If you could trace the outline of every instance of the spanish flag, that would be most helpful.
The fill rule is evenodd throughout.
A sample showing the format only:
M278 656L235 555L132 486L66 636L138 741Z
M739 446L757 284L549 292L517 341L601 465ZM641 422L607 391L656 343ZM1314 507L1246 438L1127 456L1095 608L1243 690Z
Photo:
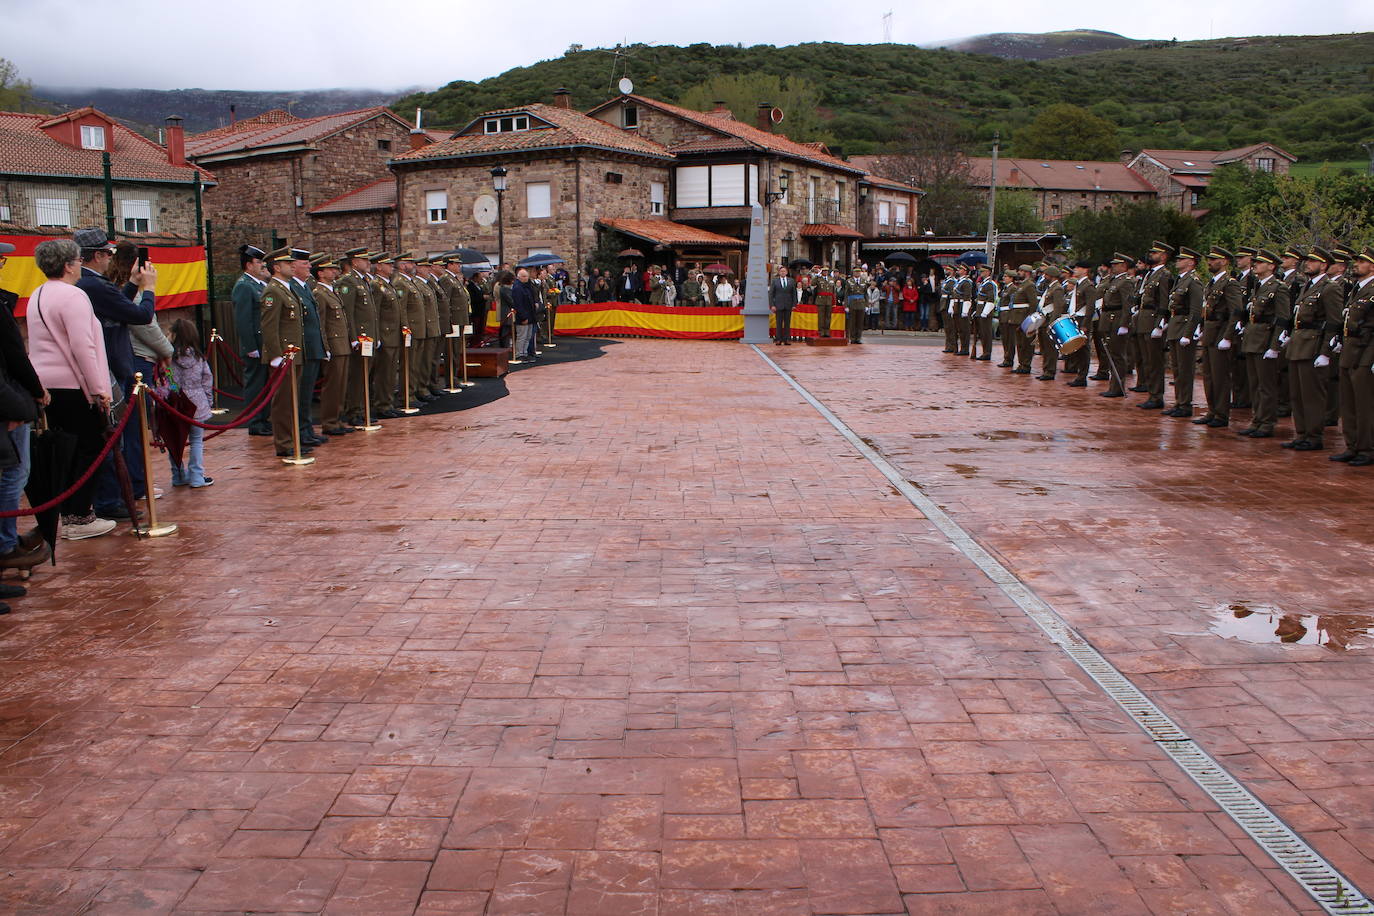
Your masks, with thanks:
M207 303L205 247L201 246L149 246L149 261L157 268L156 308L160 310L199 305ZM0 287L18 294L21 299L15 314L22 316L26 313L27 297L44 282L45 278L35 265L33 254L36 246L52 237L25 235L0 235L0 241L15 245L15 251L6 256L7 262L0 272Z

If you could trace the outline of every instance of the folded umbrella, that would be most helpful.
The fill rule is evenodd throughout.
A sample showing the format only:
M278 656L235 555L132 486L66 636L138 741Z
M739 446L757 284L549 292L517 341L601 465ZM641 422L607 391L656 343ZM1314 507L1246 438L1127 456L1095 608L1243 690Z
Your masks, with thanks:
M64 492L86 469L74 467L78 440L75 434L48 427L45 415L41 413L30 440L30 472L25 488L25 493L30 506L40 506ZM55 550L61 506L37 513L35 519L42 536L53 550L53 561L55 565Z

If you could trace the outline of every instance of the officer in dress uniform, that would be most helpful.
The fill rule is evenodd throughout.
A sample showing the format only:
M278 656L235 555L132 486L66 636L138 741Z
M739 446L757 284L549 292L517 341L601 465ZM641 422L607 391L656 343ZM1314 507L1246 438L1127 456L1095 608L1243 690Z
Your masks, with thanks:
M1207 412L1193 423L1219 429L1228 426L1232 400L1230 391L1233 360L1230 351L1238 345L1235 314L1242 308L1243 292L1241 284L1231 273L1233 253L1214 245L1207 255L1209 277L1204 294L1201 333L1198 343L1202 350L1204 389L1208 404Z
M1034 267L1030 263L1017 266L1019 280L1012 293L1007 316L1010 332L1015 342L1017 366L1012 370L1013 374L1030 375L1034 348L1034 337L1023 332L1020 326L1035 307L1038 299L1034 278Z
M952 294L955 300L953 312L956 330L955 341L957 355L970 355L973 315L973 301L975 297L975 284L969 266L960 264L957 269L958 272Z
M338 436L354 431L354 427L344 421L342 415L350 363L351 344L354 339L347 313L335 289L334 285L340 273L339 265L326 255L318 255L311 260L311 269L314 279L309 286L320 313L326 350L328 354L324 367L325 376L320 401L321 430L325 435Z
M1329 248L1335 260L1326 272L1337 284L1341 292L1343 310L1352 292L1354 277L1350 265L1356 256L1356 252L1346 244L1336 243ZM1333 357L1328 368L1328 403L1325 421L1326 427L1336 427L1340 421L1340 377L1339 360ZM1340 343L1339 332L1333 336L1332 346L1336 347Z
M842 280L833 279L824 268L819 273L819 278L814 286L814 295L817 314L817 338L827 338L831 337L832 312L837 296L837 286L842 285Z
M984 263L977 266L977 279L974 296L975 304L974 332L970 348L970 355L981 361L990 361L997 319L996 312L999 299L997 285L992 276L991 264Z
M1303 262L1303 272L1309 280L1293 307L1293 328L1285 343L1290 369L1290 394L1296 438L1281 444L1286 448L1302 451L1316 451L1324 448L1323 433L1327 403L1328 370L1333 348L1330 342L1342 328L1342 294L1338 284L1325 273L1335 257L1325 248L1313 246Z
M451 333L455 321L452 314L452 305L455 283L461 281L461 277L456 282L454 271L462 271L459 259L441 255L432 259L435 266L434 280L436 284L436 305L438 321L444 334ZM441 365L441 360L436 360L434 379L443 379L447 373L447 365ZM443 361L447 359L447 351L442 356Z
M246 406L256 399L261 392L268 374L261 360L261 298L270 275L264 261L267 253L255 246L243 245L240 249L241 273L232 290L233 313L239 353L243 366L243 402ZM271 426L267 411L260 411L248 425L249 435L271 436Z
M1039 347L1041 354L1041 373L1036 379L1050 381L1056 377L1059 354L1054 340L1049 330L1054 321L1067 314L1067 292L1062 280L1062 271L1056 265L1048 264L1041 269L1046 282L1041 292L1039 308L1044 320L1038 332Z
M854 276L844 287L845 298L844 302L845 332L850 343L862 344L862 334L864 327L869 281L866 272Z
M1129 273L1134 259L1117 251L1109 261L1109 276L1102 294L1097 324L1099 336L1104 341L1104 351L1109 379L1109 388L1099 396L1110 398L1121 398L1125 396L1122 374L1126 339L1130 332L1131 310L1135 280Z
M1353 259L1347 275L1351 282L1351 290L1345 310L1339 354L1341 428L1346 447L1341 453L1331 456L1331 460L1345 462L1354 468L1374 464L1374 343L1374 247L1367 247Z
M1138 307L1132 326L1136 342L1139 365L1136 387L1148 394L1147 400L1139 405L1143 409L1164 409L1164 329L1167 325L1169 297L1172 287L1172 278L1166 265L1176 249L1156 240L1148 253L1148 268L1140 279Z
M472 308L472 295L462 273L461 263L456 259L450 259L445 268L445 273L450 280L449 297L447 305L447 313L450 323L450 333L453 325L457 325L459 333L465 333L465 327L474 323ZM454 359L460 359L459 348L455 348ZM455 367L455 378L460 375L461 367ZM445 311L441 308L441 318ZM485 316L481 319L485 322Z
M958 279L954 270L949 269L940 285L940 293L938 313L942 321L945 340L945 346L942 353L955 353L957 349L957 323L953 317L955 308L954 289Z
M1238 327L1237 334L1243 333L1249 303L1257 286L1257 278L1253 269L1253 257L1258 249L1248 246L1240 246L1236 248L1235 263L1235 275L1242 288L1242 300L1238 313L1234 316ZM1242 347L1236 346L1231 350L1232 360L1232 386L1233 408L1247 409L1252 407L1253 399L1249 384L1249 375L1245 363L1246 359Z
M431 398L440 397L444 392L442 386L436 383L439 358L445 349L444 341L451 328L440 327L438 304L439 288L434 277L434 268L429 258L416 260L414 278L421 294L425 318L425 345L420 380L425 393Z
M405 270L405 261L413 262L414 256L409 252L400 252L393 259L394 269L390 278L394 288L397 292L401 326L411 332L408 342L403 332L397 354L401 356L398 366L397 404L403 406L407 392L414 408L420 397L413 382L419 352L417 348L424 321L423 304L419 291L414 285Z
M290 286L292 275L292 251L288 248L281 248L270 253L267 258L272 274L261 297L261 363L270 369L282 366L287 346L300 346L303 338L302 312L300 303ZM271 413L272 434L277 457L290 457L294 455L292 391L290 381L283 380L272 400ZM300 360L293 360L292 371L298 382L301 375ZM313 449L303 441L300 447L303 455Z
M1280 281L1288 288L1290 313L1286 330L1291 332L1291 310L1298 300L1307 282L1301 268L1306 256L1306 251L1298 246L1288 246L1282 253L1278 274ZM1277 362L1278 376L1277 417L1291 417L1291 390L1289 378L1289 366L1285 348L1280 345Z
M1089 340L1095 336L1094 319L1094 308L1096 300L1096 288L1093 278L1093 268L1089 261L1080 261L1073 264L1071 277L1065 281L1068 314L1073 318L1078 329ZM1065 371L1073 374L1074 378L1068 383L1069 387L1087 388L1091 359L1092 347L1085 341L1084 345L1065 359Z
M326 349L318 306L309 287L311 253L304 249L294 248L290 250L291 268L290 289L299 302L302 326L302 341L298 344L302 351L297 357L301 367L300 382L298 389L298 417L302 445L318 446L328 441L314 431L311 411L315 388L326 354Z
M377 253L373 259L374 272L370 280L377 311L380 351L374 350L370 380L373 417L382 419L397 418L403 416L396 408L397 381L400 367L401 323L404 305L403 294L399 295L390 278L394 272L394 258L388 253Z
M999 334L1001 339L1003 359L998 365L1001 369L1014 367L1016 327L1011 323L1011 298L1018 284L1018 271L1014 268L1009 268L1004 271L1001 285L999 289L999 304L996 310Z
M1279 336L1281 329L1291 321L1291 306L1288 286L1275 275L1279 258L1268 249L1257 249L1252 256L1253 271L1256 285L1249 301L1242 341L1253 406L1252 421L1239 435L1253 438L1272 438L1277 415L1278 358L1280 349Z
M1192 248L1180 246L1175 263L1179 276L1170 294L1169 311L1165 333L1166 345L1173 356L1175 401L1173 408L1162 412L1165 416L1188 418L1193 416L1193 398L1196 369L1197 328L1201 324L1204 295L1204 285L1196 270L1201 260L1200 254Z
M366 247L348 249L340 266L342 271L335 285L335 291L345 312L349 325L348 377L345 404L348 425L362 427L364 420L365 396L365 384L369 374L367 360L362 356L358 338L364 335L372 339L375 347L379 339L376 308L370 281L370 255Z

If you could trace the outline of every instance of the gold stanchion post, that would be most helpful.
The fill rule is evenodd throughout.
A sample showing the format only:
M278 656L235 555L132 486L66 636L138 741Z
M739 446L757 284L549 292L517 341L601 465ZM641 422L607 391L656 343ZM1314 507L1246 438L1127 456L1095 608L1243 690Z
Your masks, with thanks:
M557 303L546 304L547 315L548 313L546 348L557 348L557 345L553 342L556 317ZM561 289L554 290L555 296L561 295Z
M299 418L299 382L295 370L295 357L301 352L299 347L289 344L284 348L285 366L290 376L290 386L292 411L293 457L282 458L284 464L295 466L302 466L315 463L315 458L311 456L302 456L301 449Z
M358 338L360 354L363 362L362 368L364 391L364 424L361 429L369 432L382 429L381 425L373 422L370 404L370 363L372 356L373 340L365 333L360 333Z
M418 413L419 409L411 406L410 362L411 358L412 331L404 325L401 329L402 339L402 347L400 377L400 384L404 394L403 405L400 412L407 415L412 415Z
M446 370L448 379L448 387L443 390L448 394L459 393L463 390L455 385L454 367L453 336L450 334L445 337L446 352L445 359Z
M466 340L467 334L471 332L472 325L465 324L462 328L462 333L459 335L460 347L461 380L460 385L465 388L475 386L476 383L469 380L469 367L479 367L481 363L468 363L466 353Z
M214 351L213 382L214 393L211 415L223 415L229 411L222 405L221 396L219 392L222 383L224 362L219 350L223 345L223 340L215 328L212 328L209 347Z
M146 526L140 528L136 523L133 527L133 532L136 536L149 537L161 537L173 534L178 530L176 524L159 524L156 516L155 493L151 456L151 438L147 399L147 387L143 379L143 373L135 373L136 384L134 389L135 405L130 405L137 409L140 428L145 475L147 520Z

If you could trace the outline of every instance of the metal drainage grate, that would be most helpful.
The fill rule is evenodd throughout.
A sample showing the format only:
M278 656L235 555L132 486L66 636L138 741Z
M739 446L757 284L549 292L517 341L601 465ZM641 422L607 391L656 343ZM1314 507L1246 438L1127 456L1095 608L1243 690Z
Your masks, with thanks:
M1329 914L1374 914L1374 904L1352 883L1222 767L1055 611L997 560L871 446L867 444L756 345L751 345L755 352L783 378L965 555L973 562L1091 678L1198 785Z

